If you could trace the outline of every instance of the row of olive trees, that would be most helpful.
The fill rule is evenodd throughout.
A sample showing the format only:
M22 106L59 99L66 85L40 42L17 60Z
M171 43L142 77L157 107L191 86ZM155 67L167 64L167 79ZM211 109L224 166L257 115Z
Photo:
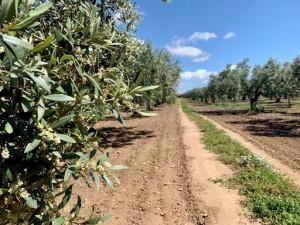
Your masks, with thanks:
M147 102L147 107L150 111L152 105L159 105L165 103L171 104L175 102L177 94L176 95L176 90L180 77L181 68L178 60L175 60L167 50L163 49L156 49L151 51L151 47L150 43L147 43L142 56L147 63L143 64L144 75L144 79L142 82L143 86L156 85L160 87L154 91L156 92L146 92L142 101Z
M207 86L203 88L194 89L183 94L184 97L191 98L195 100L200 100L208 103L210 100L213 104L217 101L237 101L249 99L251 110L257 111L257 103L260 96L263 96L271 98L275 98L275 102L280 102L282 97L288 99L289 107L291 106L291 99L299 94L300 81L300 55L291 63L287 62L281 64L278 60L270 58L266 64L262 65L257 65L252 68L249 65L249 60L245 59L241 62L235 65L227 65L226 68L221 71L217 74L212 74L209 79Z
M179 61L174 59L166 49L153 49L151 41L144 42L140 40L132 39L126 47L124 55L119 60L123 62L119 65L126 71L126 75L134 82L139 78L138 74L141 74L143 78L140 84L143 86L154 86L158 88L153 92L147 92L142 96L135 99L135 102L142 104L146 104L148 110L150 110L153 106L165 103L174 103L177 97L176 90L180 77L181 68Z
M86 217L80 214L81 198L77 195L77 203L69 209L66 207L72 195L72 179L90 188L92 180L97 188L107 186L114 188L113 180L119 184L119 180L112 171L127 168L121 165L113 166L108 161L109 154L100 151L102 158L97 158L99 136L93 127L105 114L112 113L119 121L124 122L118 111L125 107L135 111L137 106L133 103L133 99L158 86L141 87L142 82L148 86L154 83L144 81L143 62L132 59L132 66L123 59L135 54L142 55L134 38L133 32L139 20L139 16L131 0L50 0L0 0L0 141L0 224L95 224L108 218L111 215Z
M203 87L199 88L195 88L188 91L181 95L181 97L188 98L192 100L197 101L208 103L208 98L207 89L206 87Z

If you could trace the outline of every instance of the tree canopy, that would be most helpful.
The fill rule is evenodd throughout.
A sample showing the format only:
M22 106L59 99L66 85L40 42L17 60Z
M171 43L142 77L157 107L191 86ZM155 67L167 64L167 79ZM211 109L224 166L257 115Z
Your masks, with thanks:
M255 65L252 69L249 65L249 59L245 59L241 62L234 65L229 64L222 70L216 74L211 74L207 86L204 88L197 88L183 94L182 96L196 100L215 103L217 101L239 101L249 99L250 105L250 109L253 111L257 111L257 103L260 96L263 96L271 98L275 98L275 102L280 102L282 97L288 98L289 106L291 106L291 99L299 94L300 60L299 55L292 63L286 62L282 64L276 59L271 58L263 65Z

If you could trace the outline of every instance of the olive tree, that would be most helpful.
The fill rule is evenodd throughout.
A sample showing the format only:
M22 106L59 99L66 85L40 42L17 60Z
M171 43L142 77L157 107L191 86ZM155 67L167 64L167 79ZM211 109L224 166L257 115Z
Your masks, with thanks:
M195 88L186 92L185 93L181 95L181 97L188 98L192 100L203 102L205 102L206 96L206 92L205 94L206 88L204 87L202 88Z
M247 91L248 96L250 100L250 107L251 111L255 111L256 112L258 111L257 107L257 103L260 96L263 94L267 93L271 88L271 79L275 77L279 73L280 65L278 61L274 59L270 58L266 64L262 66L258 65L255 66L252 70L252 74L251 78L249 82L249 86Z
M295 97L296 97L299 92L299 83L296 78L293 74L291 63L286 62L285 64L284 62L282 69L281 68L281 72L283 75L283 81L284 85L283 89L284 95L288 100L288 107L291 107L291 99Z
M102 0L98 2L87 0L57 0L53 1L15 0L0 0L0 153L0 224L95 224L109 218L110 214L87 217L80 214L81 198L77 195L77 203L68 211L66 207L72 195L73 180L90 187L92 181L97 188L108 186L114 189L114 183L120 183L113 171L127 168L121 165L112 165L108 162L109 154L100 150L98 145L99 137L97 132L92 126L106 114L112 113L119 122L124 122L118 110L124 106L133 108L132 99L153 87L143 88L140 84L142 77L140 73L135 83L127 79L125 70L117 60L125 43L118 42L130 31L137 18L137 14L132 2L128 0ZM122 30L115 23L115 14L120 14L124 24L127 24L127 30Z

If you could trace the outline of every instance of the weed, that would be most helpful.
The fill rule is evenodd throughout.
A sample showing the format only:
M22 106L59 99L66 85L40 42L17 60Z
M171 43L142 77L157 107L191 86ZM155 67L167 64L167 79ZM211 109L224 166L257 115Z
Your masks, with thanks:
M217 177L219 178L211 179L212 182L216 184L216 183L220 183L220 184L224 185L226 181L225 180L223 177Z
M270 164L266 161L257 155L255 154L251 154L247 156L242 156L240 161L241 165L242 166L246 167L261 168L271 168L271 164Z

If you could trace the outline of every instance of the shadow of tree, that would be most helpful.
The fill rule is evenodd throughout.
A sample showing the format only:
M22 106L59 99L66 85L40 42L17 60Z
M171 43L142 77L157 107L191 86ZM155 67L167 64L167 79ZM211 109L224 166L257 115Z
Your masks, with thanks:
M107 148L109 147L116 148L120 148L128 145L132 145L134 140L139 139L146 139L151 138L157 136L155 135L154 135L152 131L142 130L137 130L136 127L105 127L107 128L102 128L98 129L99 135L102 139L99 143L101 147Z
M281 137L300 138L300 112L287 112L285 111L281 112L273 111L271 103L269 108L264 111L257 114L256 113L252 113L247 110L218 109L213 109L209 106L203 103L196 102L188 100L189 104L196 108L198 113L205 116L209 117L211 116L216 118L220 116L220 120L232 125L237 125L240 129L249 133L254 136L277 137ZM273 109L282 108L286 108L284 104L277 103L276 107ZM200 107L200 111L197 107ZM296 117L292 119L292 117Z
M196 112L205 116L209 116L212 115L216 116L233 115L250 115L249 110L221 110L215 109L217 110L210 110L212 111L207 110L203 111L198 111Z
M277 119L260 119L248 121L240 121L240 120L228 122L230 124L239 124L244 125L244 130L250 132L252 136L253 135L257 136L278 137L300 137L300 121L298 120L286 120L279 118Z
M298 117L300 120L300 113L298 112L286 112L282 114L286 115L284 116Z

